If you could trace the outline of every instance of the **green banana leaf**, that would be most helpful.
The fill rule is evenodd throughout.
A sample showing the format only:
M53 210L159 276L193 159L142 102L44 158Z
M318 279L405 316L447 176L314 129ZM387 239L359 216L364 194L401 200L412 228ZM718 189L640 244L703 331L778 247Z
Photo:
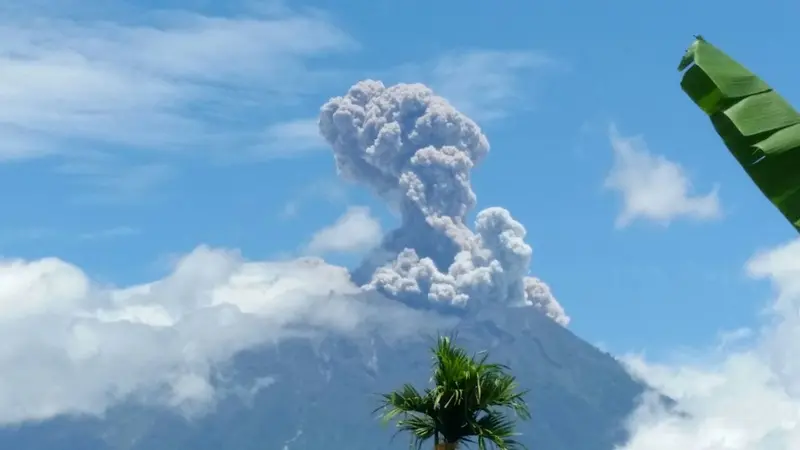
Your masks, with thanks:
M763 193L800 232L800 114L785 100L761 79L700 36L695 40L685 54L679 66L678 71L685 71L681 83L682 89L710 118L716 131L732 154Z

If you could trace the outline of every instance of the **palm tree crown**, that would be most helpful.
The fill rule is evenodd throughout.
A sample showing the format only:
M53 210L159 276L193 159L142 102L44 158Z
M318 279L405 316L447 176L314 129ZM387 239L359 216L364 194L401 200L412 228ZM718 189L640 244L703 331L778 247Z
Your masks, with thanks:
M383 410L382 418L386 423L397 417L398 432L405 431L411 434L412 442L419 450L423 442L433 438L437 448L453 450L461 443L477 442L479 450L485 450L487 442L500 450L517 450L526 448L515 439L515 422L509 413L523 419L530 419L530 413L523 398L527 391L519 391L515 377L510 374L507 366L487 362L488 354L484 352L470 356L463 348L456 346L451 337L439 337L436 345L431 349L433 357L432 387L421 392L409 384L389 394L384 394L378 410Z

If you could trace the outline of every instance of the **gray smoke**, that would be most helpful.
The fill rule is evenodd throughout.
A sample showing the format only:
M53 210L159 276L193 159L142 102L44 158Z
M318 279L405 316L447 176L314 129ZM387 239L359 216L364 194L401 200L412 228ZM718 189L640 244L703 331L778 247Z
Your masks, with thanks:
M513 305L533 305L561 324L565 325L570 321L546 284L528 274L533 249L524 241L527 230L503 208L493 207L478 212L473 232L465 223L466 216L476 205L476 196L471 187L471 169L487 155L490 145L478 125L422 84L398 84L387 88L380 81L364 80L351 87L346 96L333 98L321 108L319 127L322 135L333 148L337 169L342 177L365 185L400 212L401 226L385 236L381 245L352 274L353 280L365 289L371 289L408 303L424 303L452 307L473 307L483 302L501 302Z

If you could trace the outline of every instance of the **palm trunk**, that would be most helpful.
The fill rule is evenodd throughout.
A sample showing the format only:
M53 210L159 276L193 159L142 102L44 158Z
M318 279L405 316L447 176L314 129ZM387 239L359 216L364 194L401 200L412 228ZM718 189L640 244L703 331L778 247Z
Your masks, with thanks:
M435 450L457 450L458 444L459 443L454 443L445 442L441 443L436 443L435 446Z

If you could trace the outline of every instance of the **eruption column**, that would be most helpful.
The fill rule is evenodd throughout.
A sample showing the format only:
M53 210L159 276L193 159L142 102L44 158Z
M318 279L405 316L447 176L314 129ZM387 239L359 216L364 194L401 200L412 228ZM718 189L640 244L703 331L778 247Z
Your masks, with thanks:
M377 81L366 80L353 85L345 96L332 98L321 109L319 123L321 134L333 149L337 168L341 177L365 185L400 213L401 225L386 235L380 244L352 274L353 280L365 289L372 289L407 303L459 307L477 307L483 302L534 305L563 326L569 319L544 282L528 275L532 249L524 240L526 229L503 208L491 207L478 213L473 232L465 223L466 215L475 207L476 197L470 182L471 171L489 152L489 143L477 124L422 84L400 84L388 87Z

